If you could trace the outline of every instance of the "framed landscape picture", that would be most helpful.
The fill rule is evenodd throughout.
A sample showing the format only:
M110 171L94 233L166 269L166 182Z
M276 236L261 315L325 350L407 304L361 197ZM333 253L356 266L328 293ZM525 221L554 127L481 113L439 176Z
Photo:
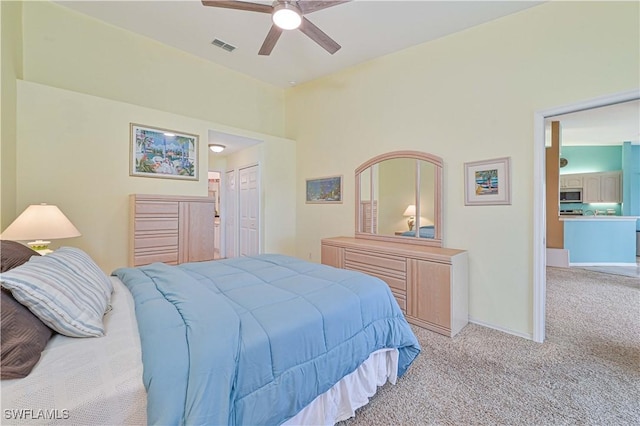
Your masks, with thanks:
M198 180L198 135L185 133L167 129L157 128L131 123L130 128L130 176L166 178L188 180Z
M496 159L464 163L465 175L465 205L511 205L511 192L510 157L505 157Z
M342 203L342 176L334 176L330 177L310 179L306 179L306 203L316 204L321 203L321 204Z

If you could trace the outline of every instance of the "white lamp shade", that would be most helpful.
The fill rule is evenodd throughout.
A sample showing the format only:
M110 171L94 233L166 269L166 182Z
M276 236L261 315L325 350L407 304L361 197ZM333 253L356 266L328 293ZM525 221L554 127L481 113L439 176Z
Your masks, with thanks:
M77 237L81 235L78 230L60 210L56 205L40 204L38 205L31 205L1 233L0 238L7 240L32 240L59 239Z
M219 153L223 151L226 147L226 146L219 144L212 144L210 145L209 146L210 150L215 153Z
M416 208L415 205L408 205L406 209L403 214L403 216L415 216L416 212Z

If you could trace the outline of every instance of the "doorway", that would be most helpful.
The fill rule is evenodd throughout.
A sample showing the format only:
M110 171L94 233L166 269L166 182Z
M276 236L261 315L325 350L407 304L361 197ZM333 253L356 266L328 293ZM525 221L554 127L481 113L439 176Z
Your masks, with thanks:
M239 169L239 252L240 256L247 256L254 255L259 253L259 233L260 229L259 222L259 208L260 204L258 179L259 167L255 164L254 166Z
M248 256L260 253L260 207L259 164L227 171L225 175L225 202L224 206L225 230L225 239L226 257Z
M640 99L640 91L633 90L573 104L540 111L534 112L534 189L533 200L534 208L533 239L534 243L533 258L533 340L540 343L545 340L546 312L546 184L545 174L546 170L545 157L545 120L556 116L600 107Z
M214 223L214 259L219 259L223 257L223 251L221 245L221 218L220 214L221 208L221 173L214 171L208 171L208 196L215 199L215 214L213 219Z

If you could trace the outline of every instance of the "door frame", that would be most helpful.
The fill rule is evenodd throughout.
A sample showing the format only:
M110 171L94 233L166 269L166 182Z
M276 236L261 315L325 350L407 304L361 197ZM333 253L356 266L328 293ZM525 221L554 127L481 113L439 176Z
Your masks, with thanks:
M545 197L546 193L545 158L545 119L564 114L640 99L640 88L628 91L620 92L562 106L541 110L534 112L534 164L533 177L534 181L533 196L533 296L533 341L543 343L545 339L546 315L546 206Z
M224 187L225 202L224 215L224 235L225 239L224 244L224 258L230 258L237 257L238 253L238 235L237 212L238 206L237 169L227 169L224 173L225 178L223 187ZM227 177L231 172L233 181L236 186L234 190L229 192L227 186L231 180ZM228 244L228 239L233 239L233 245ZM229 230L227 228L230 223L233 224L233 228ZM233 203L233 212L229 211ZM230 219L233 215L233 220Z

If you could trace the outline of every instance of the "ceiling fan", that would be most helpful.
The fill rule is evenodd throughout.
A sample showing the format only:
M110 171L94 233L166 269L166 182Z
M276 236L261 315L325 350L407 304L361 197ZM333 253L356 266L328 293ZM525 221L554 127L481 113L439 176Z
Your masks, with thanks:
M340 49L340 45L307 19L304 15L323 9L345 3L351 0L333 1L290 0L275 0L272 5L240 1L201 0L204 6L241 10L271 14L273 23L258 53L260 55L270 55L283 30L289 30L298 29L330 53L333 54Z

